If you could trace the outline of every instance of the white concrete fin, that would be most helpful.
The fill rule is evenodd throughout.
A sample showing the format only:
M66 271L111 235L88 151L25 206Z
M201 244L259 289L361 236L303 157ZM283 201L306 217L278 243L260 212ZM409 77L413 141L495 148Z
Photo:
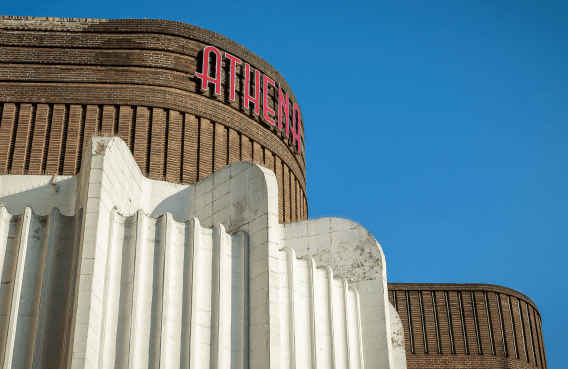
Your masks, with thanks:
M42 177L34 179L32 189L24 184L29 176L2 176L0 183L0 198L7 206L0 206L0 368L72 367L77 369L144 368L332 368L395 367L405 367L390 343L395 330L388 308L385 259L381 248L372 235L357 224L345 220L328 218L283 225L278 223L278 189L275 173L250 163L235 162L190 187L151 180L142 175L125 143L120 138L91 137L80 174L57 181L58 191ZM33 214L32 205L41 215Z
M307 268L308 279L307 284L308 289L309 307L309 322L308 326L310 330L310 342L311 368L318 368L317 356L316 317L316 307L315 294L314 290L317 278L316 275L316 265L315 260L309 256L305 256L300 259L305 260Z
M348 283L349 289L341 287L339 281L334 281L331 295L333 311L333 355L336 366L351 365L354 369L360 366L394 368L393 355L392 329L388 312L388 293L385 257L381 247L372 234L360 225L348 220L336 218L321 218L282 225L282 246L293 248L299 257L308 255L314 259L318 267L329 266L334 274L341 276ZM326 359L318 348L318 366ZM322 311L317 306L321 298L316 301L316 311ZM318 326L318 336L324 330ZM351 287L357 296L357 305ZM318 337L316 345L322 340ZM341 299L337 293L344 295Z
M320 335L320 341L318 341L320 347L320 352L325 352L328 354L324 355L320 354L319 358L323 367L330 368L336 368L335 351L334 325L333 300L333 283L334 277L332 269L328 266L319 266L318 271L320 276L319 280L320 280L318 291L320 292L317 299L321 305L321 310L319 310L321 318L317 320L319 324L317 331Z
M288 346L289 352L289 364L290 369L295 369L297 365L296 364L296 333L295 310L295 285L296 287L295 278L295 270L296 254L294 250L288 247L285 247L281 250L286 252L287 268L286 274L287 278L288 306L282 307L288 311L288 336L289 342Z
M281 324L281 335L289 340L281 347L287 349L289 354L284 353L281 357L290 357L286 367L295 368L363 368L363 360L359 295L355 289L349 286L345 278L334 275L332 269L326 266L317 267L314 259L309 256L297 258L294 250L286 246L282 250L286 263L286 268L280 288L287 291L280 294L282 321L288 324Z
M399 315L396 309L393 305L389 303L389 309L391 330L391 334L393 346L393 355L394 369L406 369L406 355L404 337L404 329Z
M99 356L99 368L123 367L136 368L180 368L192 363L195 368L244 368L249 358L245 355L248 320L244 294L248 292L248 280L245 276L246 238L243 232L232 235L227 234L221 224L211 229L201 227L197 218L185 223L175 222L169 212L156 219L150 218L140 210L135 216L124 217L114 212L112 218L108 280L105 286L105 309Z
M192 362L196 368L249 368L248 317L248 236L242 231L228 235L223 225L215 225L213 229L202 228L196 218L188 222L175 222L169 212L154 220L141 211L131 216L123 216L113 208L109 217L108 241L103 271L89 270L89 265L84 263L82 273L103 276L99 344L94 365L99 368L181 368ZM79 257L73 249L77 246L77 217L62 216L57 208L45 216L35 215L30 207L22 214L14 216L0 206L0 264L2 280L0 291L0 343L2 368L42 368L53 362L53 352L60 353L59 364L65 361L65 350L54 346L54 342L60 346L68 340L70 326L64 324L68 319L69 301L74 295L68 292L75 280L72 276ZM85 277L79 289L87 288Z
M63 346L69 333L65 321L68 316L68 305L73 294L70 288L72 265L74 261L75 229L74 225L76 217L63 216L58 209L53 209L49 215L41 216L33 213L32 208L26 208L23 214L12 216L4 207L0 207L0 264L2 280L0 290L0 358L4 368L42 368L46 356L51 355L51 362L62 363L65 359ZM54 349L59 355L53 358Z

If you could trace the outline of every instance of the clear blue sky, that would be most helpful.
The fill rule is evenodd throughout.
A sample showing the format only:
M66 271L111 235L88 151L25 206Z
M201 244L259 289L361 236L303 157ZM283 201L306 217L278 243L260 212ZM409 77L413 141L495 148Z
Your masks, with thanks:
M302 108L306 128L308 197L311 217L331 215L353 219L369 229L381 244L386 255L389 282L476 282L497 284L519 290L534 300L542 313L549 367L564 368L568 325L568 248L568 2L526 1L400 1L392 2L276 1L242 2L194 1L96 1L77 3L73 1L19 1L2 1L0 14L100 18L161 18L194 24L221 33L263 57L286 77Z

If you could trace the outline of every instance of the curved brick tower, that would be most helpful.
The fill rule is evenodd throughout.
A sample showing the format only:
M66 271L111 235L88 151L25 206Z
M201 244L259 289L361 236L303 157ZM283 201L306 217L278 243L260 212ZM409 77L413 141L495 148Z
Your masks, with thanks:
M523 294L505 287L483 284L433 284L389 283L389 301L394 305L400 316L404 330L408 368L424 369L447 368L547 368L546 358L540 313L533 301Z
M94 135L117 135L126 142L142 172L150 178L185 184L195 183L228 164L237 161L247 161L263 165L276 173L279 187L279 216L281 223L307 219L306 174L303 123L292 122L296 100L284 78L268 63L240 45L216 33L194 26L177 22L160 20L116 20L7 17L0 17L0 115L0 174L48 174L71 175L78 174L88 138ZM204 72L203 49L210 45L220 52L223 67L218 76L221 81L220 94L216 94L212 83L204 89L198 74ZM266 118L278 120L279 88L288 99L282 111L283 124L269 122ZM244 68L249 65L249 92L244 89ZM211 53L209 76L216 76L214 53ZM291 131L292 124L301 138L300 151ZM231 71L231 61L226 54L240 60ZM235 94L231 97L230 81L234 81ZM244 101L245 97L252 96L251 102Z

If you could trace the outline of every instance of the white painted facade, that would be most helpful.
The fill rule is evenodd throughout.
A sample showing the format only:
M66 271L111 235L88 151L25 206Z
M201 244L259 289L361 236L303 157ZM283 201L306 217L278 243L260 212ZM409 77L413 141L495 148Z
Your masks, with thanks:
M115 137L92 137L85 154L79 176L0 176L0 357L3 368L44 368L59 365L74 368L351 368L406 368L402 323L387 297L386 262L379 243L362 227L345 219L327 218L287 224L278 224L278 187L273 171L247 162L233 163L194 185L180 185L144 178L123 141Z

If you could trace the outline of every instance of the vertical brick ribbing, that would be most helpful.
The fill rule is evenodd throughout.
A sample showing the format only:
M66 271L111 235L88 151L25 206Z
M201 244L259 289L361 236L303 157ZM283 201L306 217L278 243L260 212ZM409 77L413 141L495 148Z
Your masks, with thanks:
M119 111L119 117L118 136L124 141L132 152L131 142L130 141L132 125L132 110L131 106L120 106Z
M298 220L300 221L304 219L303 212L303 200L302 202L303 196L303 191L298 181L297 186L297 197L299 213L299 217Z
M274 171L274 158L272 153L269 149L265 148L264 151L265 164L266 168L270 169L270 170Z
M301 200L300 202L301 194L301 187L298 180L297 179L295 183L296 185L296 194L295 198L297 213L297 217L296 221L298 221L302 220L301 207Z
M511 314L508 301L507 295L501 294L499 295L502 314L504 330L505 339L507 347L507 356L514 358L517 357L516 350L516 343L513 334L513 328L511 322Z
M417 291L409 291L408 293L412 312L411 317L412 324L415 349L416 354L424 354L426 347L426 343L424 342L423 327L422 323L419 296Z
M140 168L141 172L145 175L148 171L147 154L147 143L146 139L149 133L149 111L147 107L137 107L136 112L136 126L135 130L134 151L134 158Z
M165 157L166 122L166 112L162 109L158 108L154 108L152 113L151 137L149 171L149 177L155 179L162 180L164 171Z
M432 297L431 293L428 291L424 291L422 294L423 307L425 327L427 340L428 350L430 354L438 354L438 347L437 338L438 334L436 330L436 324L434 316L434 311Z
M294 196L295 210L296 220L294 221L300 221L301 219L300 198L300 185L297 177L295 177L294 186L295 184Z
M511 304L513 313L515 328L516 340L517 342L519 359L523 361L527 361L526 352L526 344L523 333L523 324L519 312L520 310L519 305L519 301L517 298L511 297Z
M15 113L16 115L16 105L13 103L5 103L3 108L2 115L2 119L0 123L0 173L5 174L8 172L9 165L8 161L11 148L12 136L15 132L16 120Z
M284 223L287 223L291 221L290 202L290 176L289 169L284 163L283 165L283 184L284 192L283 190L284 199L283 204L284 202Z
M542 338L542 327L540 323L539 316L535 309L534 311L533 309L533 314L535 325L536 334L538 347L539 347L539 352L540 360L539 362L542 368L546 368L546 358L544 350L544 342Z
M529 315L531 326L531 330L533 339L533 343L535 351L536 366L541 367L542 365L542 361L540 347L541 344L539 340L537 325L535 319L535 312L533 308L529 306Z
M101 134L107 136L113 135L115 133L114 131L115 111L115 107L111 105L104 105L103 109L102 120L102 125Z
M435 298L435 302L437 314L438 322L438 328L440 340L440 348L442 354L451 354L451 343L449 330L447 313L445 301L445 296L443 291L434 291Z
M90 137L97 135L98 119L99 115L99 107L96 105L87 105L85 116L85 127L83 135L83 140L82 155L84 155Z
M505 339L501 328L502 324L501 317L499 313L499 308L497 300L497 295L491 291L487 293L488 302L490 313L493 329L493 334L495 350L496 355L501 356L505 356L506 348L504 345L504 341Z
M241 160L244 161L252 162L252 144L250 140L247 136L243 135L241 135Z
M305 193L303 189L302 190L302 195L301 199L302 205L302 220L308 219L307 218L307 213L305 199Z
M215 133L214 162L214 173L228 164L227 156L227 131L226 127L219 123L215 123L214 126Z
M46 167L46 174L58 174L59 158L60 160L62 146L65 115L66 106L62 104L55 104L53 110L50 137Z
M530 327L529 317L527 313L527 304L523 301L519 301L521 310L522 320L524 331L524 336L526 347L527 357L527 361L531 363L535 363L536 361L534 354L532 342L532 333Z
M27 144L30 136L32 125L32 104L21 104L19 116L17 118L16 135L13 160L11 167L11 174L24 174L25 166L25 158L29 149Z
M253 163L262 165L264 164L263 151L262 146L258 143L253 141L253 159L252 161Z
M452 329L454 344L454 349L456 354L465 354L465 344L462 331L461 320L461 314L459 305L459 301L458 297L457 292L453 291L448 291L448 295L450 310Z
M284 201L283 180L282 163L280 158L277 156L275 156L275 173L277 181L278 189L278 196L279 202L278 200L279 216L279 222L282 223L284 222Z
M170 110L169 113L168 128L167 151L166 174L166 180L175 182L179 182L181 177L181 157L182 153L181 149L182 141L181 143L182 131L182 116L179 111Z
M193 183L197 182L198 176L198 154L199 132L199 123L197 118L190 114L185 114L184 135L184 150L183 157L184 155L183 166L183 183Z
M485 300L483 292L479 291L475 291L474 293L477 316L478 321L479 333L481 344L481 350L483 354L492 354L491 341L489 330L489 324L487 315L485 307Z
M71 105L69 113L69 118L67 134L65 144L65 152L62 175L74 175L77 162L77 158L79 153L80 130L83 108L79 105Z
M228 160L229 164L240 160L240 138L238 132L234 130L230 127L228 130L228 141L229 139L228 146L229 144L228 155L229 155Z
M297 220L297 210L295 198L296 198L296 178L291 169L290 170L290 213L291 211L290 220L292 222L296 222Z
M33 135L31 149L29 170L29 174L41 174L43 166L43 160L46 147L47 127L49 115L49 105L45 104L39 104L37 108Z
M212 173L213 157L213 124L208 120L204 118L200 118L200 132L199 155L199 180L207 177Z
M473 311L471 296L469 292L463 292L462 295L463 312L464 314L465 329L467 338L469 354L477 354L478 352L477 339L475 321Z
M436 291L432 293L411 285L403 290L389 287L389 299L399 313L404 329L408 369L431 368L511 368L546 367L541 361L540 342L542 333L537 326L538 312L522 298L504 293L498 293L480 290L463 289L459 292L450 286L450 291ZM504 355L501 330L506 332L506 343L508 355ZM448 322L446 295L451 311L451 331ZM464 331L469 349L467 353L464 347ZM499 318L499 300L503 319ZM452 354L452 336L456 353ZM406 308L406 295L411 306ZM435 337L436 329L436 318L439 336ZM424 349L424 338L427 343L427 353ZM515 353L515 340L517 345L518 359ZM422 310L420 310L420 295L422 295ZM437 351L438 341L440 345L440 356ZM460 296L462 311L460 316ZM421 329L426 326L425 332Z

